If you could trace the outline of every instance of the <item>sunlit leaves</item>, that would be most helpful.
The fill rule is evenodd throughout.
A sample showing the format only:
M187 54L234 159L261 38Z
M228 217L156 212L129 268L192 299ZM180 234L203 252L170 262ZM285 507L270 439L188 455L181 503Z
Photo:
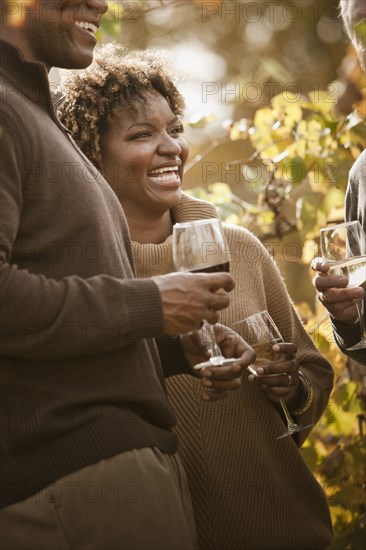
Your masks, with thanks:
M286 127L291 128L298 122L303 119L303 112L302 110L299 96L295 94L290 92L279 94L273 98L272 103L272 108L274 113L276 117L279 121L283 121Z
M250 130L252 127L252 121L248 119L243 118L235 122L230 122L230 124L226 126L229 132L229 136L232 141L247 139L249 135Z
M308 238L317 238L319 233L319 227L324 227L326 224L326 215L323 209L323 196L319 193L309 193L297 200L297 213L298 227L302 234Z
M329 215L334 209L341 208L343 209L345 198L345 194L343 190L336 188L330 188L324 197L323 204L323 209L329 218Z
M191 117L188 121L185 121L185 125L195 129L201 129L206 128L208 124L215 120L215 115L211 113L209 114L196 113L196 114Z

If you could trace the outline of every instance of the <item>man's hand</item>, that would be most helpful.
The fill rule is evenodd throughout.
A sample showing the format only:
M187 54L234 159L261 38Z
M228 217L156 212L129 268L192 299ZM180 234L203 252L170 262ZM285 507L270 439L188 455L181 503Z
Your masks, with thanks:
M287 402L290 407L292 403L297 404L301 399L300 393L301 389L299 374L299 364L296 358L297 346L292 343L280 343L273 346L273 351L281 357L276 361L270 361L266 359L258 359L255 366L256 375L250 374L248 378L249 383L258 383L272 402L278 402L282 399Z
M318 298L323 305L334 318L346 324L353 324L357 322L358 318L357 308L355 304L361 302L365 295L365 290L361 287L347 288L348 282L348 278L340 275L333 275L329 272L331 265L327 262L322 261L318 258L315 258L312 263L312 268L317 272L317 276L313 279L313 283L318 292Z
M229 273L214 273L210 274L200 273L195 274L189 273L172 273L167 275L151 277L157 285L161 295L164 318L163 334L168 335L180 335L200 328L203 320L213 323L217 322L218 318L216 311L226 308L229 304L228 294L216 292L220 289L231 291L235 285L234 280Z
M230 391L238 389L241 384L242 371L255 360L255 354L251 347L233 330L221 324L215 324L215 330L216 340L223 356L229 358L233 357L238 359L237 363L229 366L207 367L196 372L197 376L201 376L201 383L206 391L200 396L205 400L215 401L225 399ZM192 366L200 362L207 360L210 356L207 350L211 348L208 336L204 328L194 333L181 337L181 343Z

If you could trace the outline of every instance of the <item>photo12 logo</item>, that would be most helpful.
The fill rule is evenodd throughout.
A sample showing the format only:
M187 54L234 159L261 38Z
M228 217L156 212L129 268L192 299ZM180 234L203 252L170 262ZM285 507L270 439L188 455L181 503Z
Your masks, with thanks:
M264 20L269 23L273 23L276 17L280 16L289 23L293 23L299 21L303 14L303 10L297 3L293 2L280 3L275 1L257 2L251 2L229 1L225 0L221 1L206 1L202 3L202 22L205 23L215 18L224 23L228 22L243 23L255 23Z

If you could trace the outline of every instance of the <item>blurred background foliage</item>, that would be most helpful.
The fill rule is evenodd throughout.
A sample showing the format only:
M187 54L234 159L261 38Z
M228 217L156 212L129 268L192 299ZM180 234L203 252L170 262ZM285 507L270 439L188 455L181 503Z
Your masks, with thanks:
M316 300L309 263L317 255L319 229L328 224L343 221L344 198L349 168L365 146L366 82L339 19L338 0L255 0L112 0L99 32L100 42L117 41L129 48L163 48L170 51L177 70L186 76L179 86L187 101L186 132L192 153L186 168L184 187L187 192L214 202L224 221L243 225L253 231L273 254L283 273L290 293L309 333L319 349L333 365L336 377L335 387L327 410L301 450L304 458L327 492L334 524L335 538L332 549L363 549L366 531L366 464L365 457L366 403L365 368L343 356L335 345L326 312Z

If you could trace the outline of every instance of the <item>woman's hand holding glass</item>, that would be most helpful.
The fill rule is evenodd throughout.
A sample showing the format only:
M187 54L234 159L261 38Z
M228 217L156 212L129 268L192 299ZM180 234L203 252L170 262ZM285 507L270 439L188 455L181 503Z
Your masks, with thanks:
M300 384L300 374L298 362L296 358L297 346L293 343L285 343L279 330L275 324L268 311L262 311L247 318L235 324L234 329L238 331L253 348L256 354L255 364L247 367L250 373L248 378L249 382L259 384L270 400L280 404L286 419L287 431L275 438L279 439L293 434L299 431L309 428L310 426L299 426L291 417L288 408L305 401L307 396L302 395L302 384Z
M290 343L277 343L272 346L273 357L279 357L271 363L269 359L258 358L255 367L255 374L250 374L248 378L248 382L258 384L272 402L276 402L285 401L290 408L293 402L294 406L302 398L299 394L302 387L299 375L299 364L296 358L297 348L296 344Z
M221 355L226 358L231 358L226 365L215 366L209 361L210 355L208 340L205 334L205 327L201 330L180 337L182 346L191 365L201 379L201 385L205 390L201 395L202 399L206 400L215 401L225 399L231 391L238 389L241 385L243 369L247 367L255 361L255 354L252 348L235 332L231 329L217 322L214 327L215 332L216 342L220 350Z

